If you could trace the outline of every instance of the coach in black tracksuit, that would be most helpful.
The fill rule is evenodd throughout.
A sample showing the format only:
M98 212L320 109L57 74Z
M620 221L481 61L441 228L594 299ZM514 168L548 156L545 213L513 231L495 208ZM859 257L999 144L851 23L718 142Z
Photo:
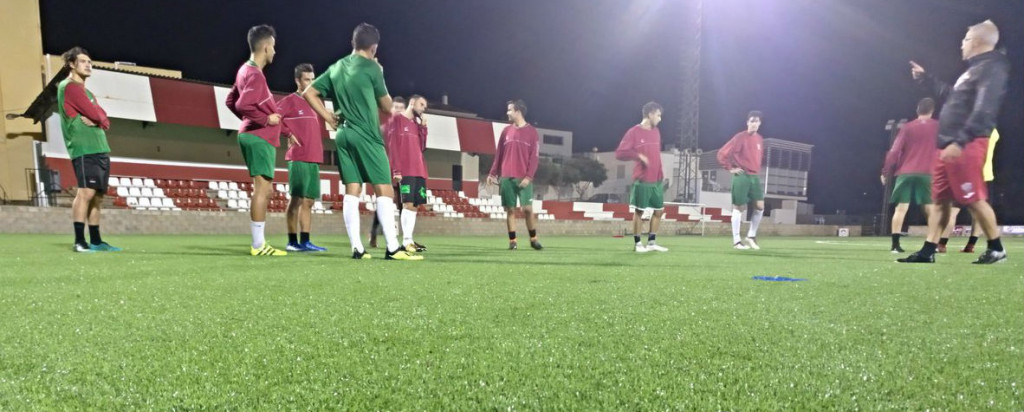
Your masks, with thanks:
M966 206L988 238L988 248L974 264L989 264L1005 261L1006 255L1000 240L1001 229L997 226L995 215L987 200L987 189L983 175L983 168L986 160L989 137L993 130L1006 90L1010 64L1005 55L994 50L999 38L998 28L989 20L969 28L962 43L962 56L969 66L952 87L928 74L920 65L911 61L913 77L932 89L938 98L945 101L939 117L939 134L936 145L941 151L933 172L932 194L938 213L930 213L928 237L922 249L898 261L908 263L933 263L937 243L948 222L953 202Z

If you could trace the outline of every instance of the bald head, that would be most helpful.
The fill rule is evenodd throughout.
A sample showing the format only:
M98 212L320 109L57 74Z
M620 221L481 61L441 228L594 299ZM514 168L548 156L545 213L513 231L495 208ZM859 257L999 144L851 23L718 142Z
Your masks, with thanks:
M999 40L999 31L997 26L990 20L985 21L969 27L962 43L962 56L965 61L970 58L983 53L994 50Z
M983 22L970 27L969 26L969 31L973 37L975 37L983 44L995 47L994 46L998 43L999 37L999 31L997 26L990 20L987 20Z

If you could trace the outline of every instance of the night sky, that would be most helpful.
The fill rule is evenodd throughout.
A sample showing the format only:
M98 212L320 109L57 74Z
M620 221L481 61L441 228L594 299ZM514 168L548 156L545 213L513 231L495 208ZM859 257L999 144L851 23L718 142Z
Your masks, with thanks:
M538 125L574 131L574 151L614 149L625 130L640 120L640 106L653 99L665 107L662 135L666 146L679 140L680 43L694 40L683 37L680 24L688 18L680 1L572 0L523 0L511 2L458 0L422 1L139 1L41 1L44 52L58 54L76 44L87 48L98 61L131 61L141 65L181 70L186 78L228 84L248 54L245 37L248 27L265 22L277 28L277 59L266 71L272 90L292 91L291 69L300 62L311 62L319 71L349 52L352 28L365 20L383 32L379 53L391 95L422 94L436 101L446 92L452 105L472 110L487 118L503 119L505 100L522 97L529 105L528 119ZM909 59L952 83L963 69L959 47L966 27L990 17L1001 28L1001 43L1013 64L1010 89L1002 109L993 200L1003 222L1024 224L1024 169L1019 160L1024 152L1024 0L829 0L704 0L700 146L706 150L716 149L745 125L745 112L757 108L765 113L762 135L814 144L809 195L818 213L877 213L883 193L877 178L889 137L883 129L886 119L913 117L916 101L927 94L910 79Z

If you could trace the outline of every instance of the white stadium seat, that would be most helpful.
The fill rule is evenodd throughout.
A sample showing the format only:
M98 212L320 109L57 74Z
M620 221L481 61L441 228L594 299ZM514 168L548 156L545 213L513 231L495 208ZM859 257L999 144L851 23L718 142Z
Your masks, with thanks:
M147 197L141 197L143 198L139 198L139 206L142 207L148 207L152 206L152 205L149 198Z
M132 178L131 181L131 186L138 187L144 187L143 182L141 178Z
M156 187L154 180L150 178L146 178L145 180L144 178L143 186L145 187L149 187L151 188Z
M129 190L129 195L133 197L138 197L142 196L141 191L141 189L137 187L130 187Z
M173 208L176 206L171 198L163 198L162 201L162 205L165 207L169 208Z
M165 193L164 193L163 189L159 188L154 188L153 191L153 195L156 197L166 197Z
M210 181L208 183L208 188L211 190L218 190L219 188L219 187L217 183L218 182Z
M139 201L138 198L134 197L128 197L127 200L126 204L130 207L135 207L139 205Z
M229 190L229 188L230 188L228 183L223 181L218 183L218 189L223 190Z
M128 197L129 195L129 189L126 187L122 186L118 186L116 190L117 192L117 196L122 197Z
M148 187L143 187L141 190L141 196L146 197L150 197L154 196L152 189Z
M228 199L228 195L226 190L219 190L217 193L217 197L220 199Z
M235 190L235 191L239 190L239 188L237 182L230 182L229 185L229 189L231 190Z
M238 192L233 190L228 190L227 193L229 199L237 199L238 197Z
M108 186L112 186L116 187L120 185L119 180L117 177L109 177L108 180Z

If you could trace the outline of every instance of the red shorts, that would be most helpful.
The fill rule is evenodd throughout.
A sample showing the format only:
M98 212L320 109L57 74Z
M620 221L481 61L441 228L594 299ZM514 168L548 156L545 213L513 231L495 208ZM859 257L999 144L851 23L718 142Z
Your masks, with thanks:
M983 170L987 155L988 138L976 138L964 147L961 156L954 160L946 162L939 160L935 162L932 179L932 196L935 203L950 201L963 205L968 205L981 200L987 200L987 187L983 174Z

